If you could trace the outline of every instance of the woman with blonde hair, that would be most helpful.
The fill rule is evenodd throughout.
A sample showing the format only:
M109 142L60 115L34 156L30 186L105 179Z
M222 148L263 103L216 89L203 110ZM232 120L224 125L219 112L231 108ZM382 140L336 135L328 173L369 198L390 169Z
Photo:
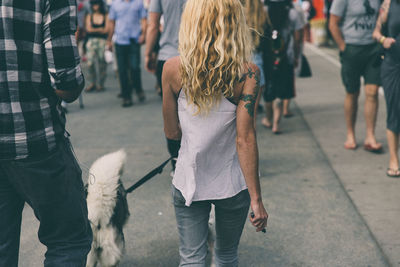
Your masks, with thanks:
M254 123L254 117L259 97L259 69L250 62L252 48L249 31L245 18L242 6L239 0L188 0L182 18L179 36L179 57L172 58L165 63L162 79L163 87L163 112L166 138L181 145L173 179L173 200L180 240L180 266L204 266L207 253L208 222L211 204L215 204L216 232L215 259L217 266L238 266L237 249L250 204L252 215L248 217L258 232L266 228L268 215L263 205L258 172L258 153Z

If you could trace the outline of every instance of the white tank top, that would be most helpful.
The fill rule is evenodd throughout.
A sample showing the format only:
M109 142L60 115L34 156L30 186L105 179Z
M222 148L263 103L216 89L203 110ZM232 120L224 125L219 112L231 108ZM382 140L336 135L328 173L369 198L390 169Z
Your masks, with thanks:
M190 206L193 201L230 198L246 188L245 180L239 164L236 146L236 105L232 103L223 96L221 100L207 115L194 115L196 108L192 105L188 105L187 99L182 89L178 98L178 109L179 119L182 131L181 148L180 148L175 172L172 183L182 194L186 201L186 206Z

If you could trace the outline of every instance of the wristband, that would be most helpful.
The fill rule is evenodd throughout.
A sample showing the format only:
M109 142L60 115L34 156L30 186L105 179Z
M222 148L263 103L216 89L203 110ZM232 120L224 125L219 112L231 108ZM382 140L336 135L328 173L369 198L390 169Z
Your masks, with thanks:
M168 150L171 156L175 158L178 157L178 154L180 147L181 140L176 140L168 139L167 137L167 142Z
M379 40L380 43L383 44L386 38L385 36L382 36Z

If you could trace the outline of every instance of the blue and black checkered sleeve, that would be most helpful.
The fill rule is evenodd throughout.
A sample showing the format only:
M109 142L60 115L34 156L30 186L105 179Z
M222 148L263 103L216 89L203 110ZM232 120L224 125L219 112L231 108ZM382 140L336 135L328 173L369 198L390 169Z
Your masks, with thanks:
M78 52L75 36L75 33L77 25L77 19L76 14L77 8L75 0L45 0L45 8L43 16L43 42L47 60L48 70L52 87L59 90L66 90L64 91L80 89L84 87L84 79L80 64L80 58Z

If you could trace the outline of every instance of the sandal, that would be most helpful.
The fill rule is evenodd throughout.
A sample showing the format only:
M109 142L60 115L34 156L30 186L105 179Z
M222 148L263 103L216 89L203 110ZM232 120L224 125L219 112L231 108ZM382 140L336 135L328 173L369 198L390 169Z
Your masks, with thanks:
M289 112L285 114L283 114L284 119L285 118L290 118L294 116L294 114L290 112Z
M400 176L400 169L394 169L388 168L386 174L388 177L395 178L399 178Z
M125 107L123 108L128 107L129 107L133 105L133 103L131 99L123 99L122 107Z
M382 144L379 143L378 142L376 147L374 147L370 144L364 144L364 150L369 151L367 152L375 153L379 154L383 152L383 149Z

